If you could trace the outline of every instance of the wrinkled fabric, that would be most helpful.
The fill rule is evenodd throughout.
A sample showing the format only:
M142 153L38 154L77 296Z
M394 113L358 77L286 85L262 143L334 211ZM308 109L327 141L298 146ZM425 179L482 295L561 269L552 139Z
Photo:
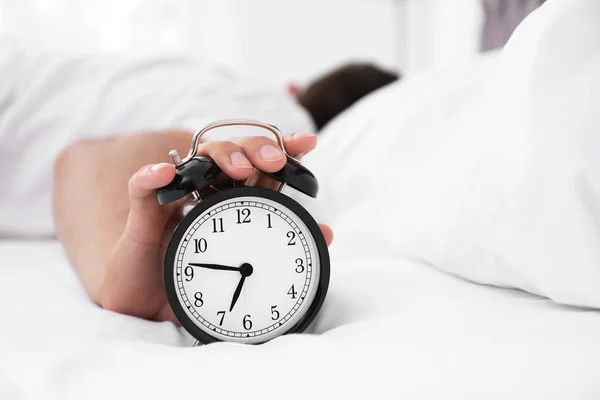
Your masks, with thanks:
M195 132L207 124L222 119L245 118L267 121L278 126L283 132L314 131L314 126L308 113L286 91L255 83L203 59L177 55L146 56L104 55L70 55L59 52L33 52L22 48L15 42L5 37L0 39L0 188L0 235L37 236L52 235L54 231L51 215L52 170L54 161L62 149L77 140L164 129L184 129Z
M497 60L484 69L468 65L431 73L389 88L366 100L326 129L322 151L328 155L328 183L323 186L331 190L331 210L324 213L333 216L333 224L344 227L345 236L335 238L354 243L356 248L368 251L372 248L394 251L398 255L421 260L448 272L476 282L525 290L573 306L600 308L600 114L597 109L600 99L600 4L594 0L548 1L521 24ZM370 222L371 230L352 229L363 225ZM436 79L446 73L449 79Z

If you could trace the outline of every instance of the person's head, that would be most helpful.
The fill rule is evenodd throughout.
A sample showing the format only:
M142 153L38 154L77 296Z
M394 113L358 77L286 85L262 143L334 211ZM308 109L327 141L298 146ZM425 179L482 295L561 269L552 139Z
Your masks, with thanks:
M297 91L296 95L299 103L309 111L318 131L336 116L366 95L378 89L399 79L399 75L381 69L371 64L352 63L341 67L319 78L313 82L303 91Z

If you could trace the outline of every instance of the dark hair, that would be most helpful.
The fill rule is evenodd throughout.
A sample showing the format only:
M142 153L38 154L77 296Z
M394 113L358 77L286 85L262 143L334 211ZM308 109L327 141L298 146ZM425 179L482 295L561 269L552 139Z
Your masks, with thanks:
M317 128L320 129L336 116L366 95L378 89L399 79L399 75L381 69L371 64L352 63L341 67L319 78L310 85L298 98L299 103L309 111Z

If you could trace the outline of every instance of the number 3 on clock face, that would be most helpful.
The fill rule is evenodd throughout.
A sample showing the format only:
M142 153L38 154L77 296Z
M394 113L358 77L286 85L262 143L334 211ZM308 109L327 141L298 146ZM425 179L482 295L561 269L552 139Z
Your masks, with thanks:
M165 283L168 299L178 319L187 331L201 342L228 341L248 343L261 343L286 333L303 331L318 313L327 292L330 271L327 247L319 227L305 209L288 197L268 189L241 187L219 192L201 203L188 213L176 230L168 248L165 264Z

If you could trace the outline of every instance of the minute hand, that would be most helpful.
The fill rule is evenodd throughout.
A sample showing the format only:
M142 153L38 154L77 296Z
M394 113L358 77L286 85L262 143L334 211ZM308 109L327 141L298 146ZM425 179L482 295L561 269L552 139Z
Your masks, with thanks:
M193 263L192 263L187 264L193 267L198 267L210 269L217 270L231 271L240 272L240 267L235 267L216 264Z

